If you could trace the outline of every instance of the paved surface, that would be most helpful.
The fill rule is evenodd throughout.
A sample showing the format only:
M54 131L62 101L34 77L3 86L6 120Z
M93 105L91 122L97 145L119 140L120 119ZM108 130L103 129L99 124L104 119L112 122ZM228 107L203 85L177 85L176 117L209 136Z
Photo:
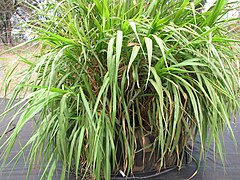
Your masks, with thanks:
M193 179L198 180L202 179L207 180L236 180L240 179L240 153L235 150L235 147L230 135L227 131L225 134L225 142L226 150L224 154L226 158L225 172L222 166L220 161L214 162L213 149L210 150L209 155L207 159L205 170L203 169L204 163L202 163L202 166L196 176L193 177ZM173 170L155 177L147 178L150 179L158 179L160 180L165 179L169 180L182 179L188 179L195 172L196 168L196 164L193 162L184 166L181 171ZM23 180L26 178L27 166L24 162L24 158L20 159L18 164L15 168L11 175L10 175L12 163L11 165L0 172L0 180L4 180L8 179L13 180ZM31 134L31 130L33 127L34 121L27 123L20 136L19 139L23 144L26 142ZM233 125L233 129L235 134L238 145L240 148L240 119L238 115L237 120L235 125ZM0 125L0 133L2 133L11 117L14 115L14 110L8 114L4 120ZM39 170L38 168L34 168L31 172L29 179L35 180L40 179ZM16 144L12 150L10 158L14 156L19 150L19 144ZM0 114L4 109L7 102L2 100L4 99L0 99ZM198 143L196 142L194 153L196 155L198 151L197 146ZM56 174L53 179L60 179L58 175ZM74 177L70 177L70 179L75 179ZM60 170L61 165L59 165Z

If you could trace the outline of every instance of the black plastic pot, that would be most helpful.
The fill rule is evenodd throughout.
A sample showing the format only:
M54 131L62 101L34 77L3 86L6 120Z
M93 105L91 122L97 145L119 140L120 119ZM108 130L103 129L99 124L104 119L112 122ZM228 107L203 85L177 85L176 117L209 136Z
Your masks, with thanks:
M153 150L153 146L149 146L156 140L156 136L152 134L147 134L142 133L140 129L136 129L135 132L135 139L136 153L134 156L134 165L132 170L133 174L132 174L127 177L126 176L122 171L124 162L123 157L124 152L119 152L119 148L116 157L118 162L120 162L118 168L114 170L115 174L115 175L112 176L112 179L148 179L159 176L160 175L166 173L175 169L177 169L177 154L173 153L165 158L165 169L163 169L159 172L160 163L159 161L160 157L159 152L160 152L159 147L156 146ZM187 154L183 149L182 153L184 153L184 157L186 160L186 164L187 162ZM114 142L117 143L120 147L120 143L118 139Z
M124 174L120 173L118 175L114 176L111 177L111 180L124 180L128 179L126 180L137 179L149 179L156 178L161 175L177 169L176 165L175 167L172 167L164 170L160 172L155 171L149 172L151 171L147 172L141 172L135 173L131 175L127 176L124 176Z

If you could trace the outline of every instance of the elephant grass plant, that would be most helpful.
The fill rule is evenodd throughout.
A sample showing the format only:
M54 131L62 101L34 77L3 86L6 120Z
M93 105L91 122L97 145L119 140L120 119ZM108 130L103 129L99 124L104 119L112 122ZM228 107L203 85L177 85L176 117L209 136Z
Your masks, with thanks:
M71 171L83 178L89 175L93 178L98 179L102 178L109 179L114 172L121 170L127 175L133 173L134 166L134 158L137 149L136 138L137 131L143 138L150 134L155 136L154 141L141 149L142 152L147 148L158 149L158 163L155 169L159 171L173 164L180 168L183 164L183 152L190 147L189 143L194 144L195 139L199 136L200 144L199 162L206 158L210 145L214 143L215 150L224 164L223 143L221 138L225 128L234 136L231 126L231 117L237 114L239 106L239 37L228 28L239 19L223 19L229 10L240 6L236 3L229 3L225 0L217 0L214 6L208 10L196 9L201 1L177 0L142 0L136 1L128 0L124 1L102 0L67 0L61 1L54 0L46 2L40 9L32 7L40 19L29 22L28 27L32 29L36 36L31 42L39 43L39 53L30 60L22 57L19 59L29 65L29 69L22 71L22 81L17 85L2 117L12 109L18 106L19 110L9 122L9 127L18 113L21 115L13 132L0 147L2 167L6 166L8 157L17 138L25 125L29 121L37 114L36 125L32 135L13 160L17 162L27 148L31 148L26 159L29 165L27 177L35 164L40 164L42 168L42 178L52 178L59 161L62 165L62 179ZM18 102L14 104L20 92L31 92ZM7 82L15 76L9 76ZM38 162L41 156L43 162ZM171 156L176 158L171 162ZM120 158L116 156L120 151Z

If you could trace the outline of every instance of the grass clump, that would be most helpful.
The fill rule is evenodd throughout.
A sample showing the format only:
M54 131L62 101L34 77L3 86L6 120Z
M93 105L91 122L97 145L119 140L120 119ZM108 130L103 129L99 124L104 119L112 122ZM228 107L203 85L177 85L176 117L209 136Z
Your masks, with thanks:
M200 161L201 157L205 158L211 143L215 142L216 152L224 164L224 157L220 137L225 127L232 133L230 115L236 115L239 105L238 99L239 89L239 40L235 38L233 34L228 33L227 29L232 21L222 19L229 9L230 5L224 0L218 0L214 6L204 13L194 7L199 7L200 1L179 0L129 1L95 0L91 1L81 0L67 0L59 2L54 0L43 5L44 10L35 8L36 15L41 16L41 20L32 21L29 25L36 34L37 38L33 40L42 46L39 54L33 61L23 60L29 65L29 69L23 72L24 79L16 88L8 106L9 109L13 108L12 103L26 87L32 92L21 101L28 101L20 110L21 116L12 134L1 147L4 152L2 157L4 164L20 132L26 123L32 119L35 114L39 114L34 132L32 136L16 157L21 156L27 146L31 147L27 160L29 164L29 171L37 161L39 155L43 155L43 160L47 162L47 166L43 166L43 176L52 177L58 162L62 163L62 179L66 177L66 172L72 170L78 175L109 179L113 173L121 170L128 175L136 171L146 171L147 162L151 161L150 169L159 171L174 165L182 167L184 150L189 148L189 141L194 142L198 134L200 141ZM136 158L142 155L141 167L137 165ZM147 152L152 152L146 159Z

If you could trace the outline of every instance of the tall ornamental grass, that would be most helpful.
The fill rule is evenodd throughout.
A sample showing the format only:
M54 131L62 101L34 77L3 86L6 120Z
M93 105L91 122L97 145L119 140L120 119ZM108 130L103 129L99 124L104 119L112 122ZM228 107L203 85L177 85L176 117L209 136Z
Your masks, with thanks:
M38 19L28 23L28 27L32 29L37 37L29 42L39 43L39 53L29 59L20 56L20 60L30 66L22 72L22 81L17 85L2 117L15 107L20 106L16 114L9 122L9 127L17 114L21 114L15 129L5 142L0 146L2 167L8 163L7 159L15 142L26 123L38 114L32 135L13 160L17 161L29 146L30 151L26 161L29 165L28 175L35 164L40 164L42 168L42 178L52 178L59 161L62 165L61 179L65 179L71 171L81 178L89 177L99 179L110 179L111 175L122 170L127 176L137 170L144 171L144 167L137 167L135 162L138 153L142 153L142 165L152 161L151 169L157 171L173 166L182 167L184 155L198 137L200 142L199 162L206 158L211 144L214 143L215 150L224 165L224 141L223 136L225 127L231 133L234 141L234 136L231 126L231 117L236 115L239 105L239 34L234 34L230 28L238 19L225 19L227 12L240 6L236 3L229 3L225 0L218 0L208 11L203 11L199 0L141 0L137 1L127 0L66 0L62 1L52 0L42 4L40 9L33 7ZM27 92L25 97L16 104L13 103L23 92ZM14 77L11 72L5 83L7 93L8 82ZM151 155L145 158L150 149Z

